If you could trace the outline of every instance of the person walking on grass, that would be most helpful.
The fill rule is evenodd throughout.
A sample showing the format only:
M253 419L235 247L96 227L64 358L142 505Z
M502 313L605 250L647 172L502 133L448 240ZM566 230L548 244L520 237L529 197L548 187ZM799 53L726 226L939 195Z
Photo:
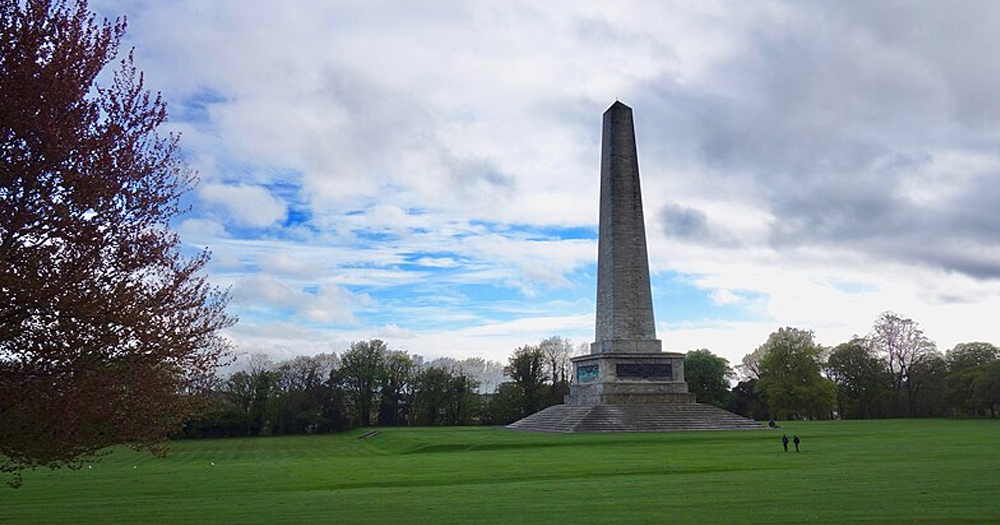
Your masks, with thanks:
M795 435L793 437L793 441L795 448L795 452L799 452L800 439L799 436Z
M788 452L788 444L789 440L786 434L782 436L782 441L784 452Z

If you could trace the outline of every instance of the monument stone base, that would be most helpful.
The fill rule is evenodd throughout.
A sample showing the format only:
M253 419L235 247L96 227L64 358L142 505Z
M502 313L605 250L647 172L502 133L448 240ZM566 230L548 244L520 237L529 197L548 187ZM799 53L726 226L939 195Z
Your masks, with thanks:
M654 351L635 352L632 347L659 348L659 340L632 345L627 352L606 351L573 358L575 376L564 404L552 406L509 425L505 428L519 431L572 433L607 432L659 432L725 430L758 430L767 428L751 420L710 405L698 403L683 379L683 353ZM616 348L619 346L606 344L595 348Z
M505 428L518 431L571 433L610 432L659 432L725 430L757 430L767 428L753 421L710 405L697 403L694 394L688 391L687 383L683 379L683 354L668 352L607 352L572 358L576 375L563 405L554 405L511 424Z
M572 358L576 378L570 386L570 394L565 397L564 403L569 406L626 405L689 403L695 402L695 396L688 391L687 383L683 381L683 364L684 354L669 352L606 352ZM657 347L660 341L654 341Z

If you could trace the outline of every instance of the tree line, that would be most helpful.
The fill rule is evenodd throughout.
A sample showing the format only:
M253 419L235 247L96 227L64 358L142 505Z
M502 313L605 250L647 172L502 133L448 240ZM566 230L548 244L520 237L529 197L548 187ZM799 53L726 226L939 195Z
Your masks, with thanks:
M728 409L759 420L800 418L817 419L839 418L852 419L899 417L994 416L1000 403L1000 351L995 345L985 342L960 343L943 354L913 320L892 312L886 312L877 319L869 333L830 348L816 344L812 331L793 328L782 328L771 334L765 343L744 357L739 368L744 377L733 389Z
M569 341L560 337L551 337L535 345L526 345L515 350L505 365L480 358L461 360L446 358L425 362L421 356L390 348L386 342L378 339L355 342L339 356L332 353L298 357L278 363L263 355L253 355L242 369L224 377L218 377L206 388L196 394L205 410L187 421L180 437L224 437L338 432L359 426L507 424L553 404L561 403L569 388L570 358L574 349Z
M210 408L184 425L183 437L247 436L339 432L359 426L434 425L504 425L563 401L571 383L572 355L584 352L558 336L515 349L505 364L477 358L458 360L446 358L425 362L421 356L390 348L383 340L356 341L344 353L301 356L277 364L261 354L252 357L243 369L219 379L201 394L201 404ZM962 343L941 354L913 320L888 312L880 316L869 333L833 347L818 345L811 330L780 328L733 369L726 359L704 348L688 352L684 358L685 379L698 400L757 420L966 416L994 416L1000 403L1000 350L992 344L979 342Z

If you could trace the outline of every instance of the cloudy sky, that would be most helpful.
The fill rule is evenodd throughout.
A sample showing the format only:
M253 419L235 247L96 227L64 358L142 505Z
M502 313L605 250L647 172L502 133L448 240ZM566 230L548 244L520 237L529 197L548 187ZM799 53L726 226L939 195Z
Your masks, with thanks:
M658 333L667 351L707 348L735 363L783 325L814 330L820 343L833 345L867 332L879 313L889 310L914 318L943 351L964 340L1000 341L1000 42L1000 4L993 2L805 2L359 1L91 0L100 16L128 15L128 40L149 87L163 92L186 153L202 182L187 198L194 210L176 224L190 250L208 247L214 254L209 277L232 290L232 311L242 320L230 333L244 352L265 352L277 358L344 350L351 341L381 337L392 347L431 357L483 357L504 361L514 347L559 334L579 344L593 341L601 114L617 98L634 108Z

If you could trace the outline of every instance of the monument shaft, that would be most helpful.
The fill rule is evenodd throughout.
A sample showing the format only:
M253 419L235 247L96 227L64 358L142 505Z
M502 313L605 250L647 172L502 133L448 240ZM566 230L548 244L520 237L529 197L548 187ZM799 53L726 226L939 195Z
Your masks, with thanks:
M603 115L597 297L595 339L589 355L574 358L575 378L565 402L572 406L628 405L694 402L683 378L683 354L662 352L660 341L656 338L637 154L632 109L620 102L615 102Z
M632 109L620 102L616 102L603 114L598 273L597 286L596 337L592 353L615 352L659 352L661 347L656 341L638 163Z

